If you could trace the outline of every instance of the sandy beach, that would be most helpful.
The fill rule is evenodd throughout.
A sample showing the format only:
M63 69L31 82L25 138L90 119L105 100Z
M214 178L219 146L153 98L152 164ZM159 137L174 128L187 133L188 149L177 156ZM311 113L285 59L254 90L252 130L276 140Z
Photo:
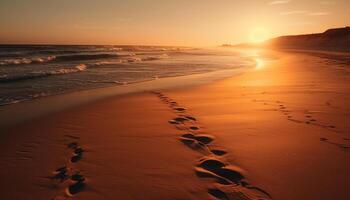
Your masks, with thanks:
M0 199L12 200L47 199L131 199L164 199L229 199L326 200L330 199L345 200L350 199L349 173L350 161L350 104L350 73L349 64L327 52L325 56L302 52L261 51L254 58L257 63L256 67L228 78L187 86L179 84L175 88L145 85L142 92L133 91L129 94L118 94L110 93L103 98L58 110L47 113L34 109L33 105L45 102L45 98L19 105L12 105L1 108L0 115L13 126L2 129L0 137ZM19 123L9 122L20 115L35 115L35 111L42 113L36 117L20 118ZM9 106L17 106L21 110L10 116ZM63 105L66 98L54 97L59 99ZM46 106L57 105L53 103Z

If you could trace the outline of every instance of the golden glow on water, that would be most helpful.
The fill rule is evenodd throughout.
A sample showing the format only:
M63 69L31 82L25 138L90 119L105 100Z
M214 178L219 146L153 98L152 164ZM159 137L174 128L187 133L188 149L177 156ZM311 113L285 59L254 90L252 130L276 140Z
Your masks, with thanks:
M251 58L255 63L255 70L259 70L265 67L265 60L261 55L262 49L261 49L255 48L257 49L247 49L241 52L243 56L245 56Z
M257 70L262 69L265 65L265 61L263 59L259 58L255 58L254 60L256 63L255 69Z

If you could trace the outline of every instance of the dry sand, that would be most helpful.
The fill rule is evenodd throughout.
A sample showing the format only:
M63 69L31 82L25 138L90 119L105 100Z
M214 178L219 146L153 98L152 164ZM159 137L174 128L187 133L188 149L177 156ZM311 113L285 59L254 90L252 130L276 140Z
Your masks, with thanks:
M350 199L349 173L350 161L350 104L349 65L333 60L300 53L260 52L257 67L244 74L210 84L192 87L149 92L115 97L66 110L24 123L8 130L1 135L0 168L1 185L0 199L178 199L267 199L289 200L334 199L345 200Z

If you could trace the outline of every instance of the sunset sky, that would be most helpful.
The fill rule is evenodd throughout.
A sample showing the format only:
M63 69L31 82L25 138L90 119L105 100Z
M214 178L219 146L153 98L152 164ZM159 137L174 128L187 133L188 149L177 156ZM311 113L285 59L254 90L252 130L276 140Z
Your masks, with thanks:
M282 35L321 32L328 28L350 26L350 0L336 0L332 1L320 0L171 0L47 0L0 0L0 43L28 43L35 44L39 43L52 44L123 44L207 46L225 43L257 42L267 38Z

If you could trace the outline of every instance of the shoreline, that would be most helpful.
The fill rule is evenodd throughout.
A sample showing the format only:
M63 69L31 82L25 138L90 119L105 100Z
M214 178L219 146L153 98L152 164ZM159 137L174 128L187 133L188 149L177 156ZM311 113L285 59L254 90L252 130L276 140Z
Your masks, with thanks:
M0 106L0 130L4 130L22 122L58 112L66 109L73 108L77 106L81 106L98 101L123 95L138 93L162 89L169 89L194 86L199 85L206 84L223 79L235 76L254 67L254 66L247 68L240 68L228 70L222 70L204 73L173 77L167 77L133 83L129 84L97 88L71 92L60 94L47 96L17 103ZM11 119L7 118L11 115ZM65 102L64 104L59 102Z

